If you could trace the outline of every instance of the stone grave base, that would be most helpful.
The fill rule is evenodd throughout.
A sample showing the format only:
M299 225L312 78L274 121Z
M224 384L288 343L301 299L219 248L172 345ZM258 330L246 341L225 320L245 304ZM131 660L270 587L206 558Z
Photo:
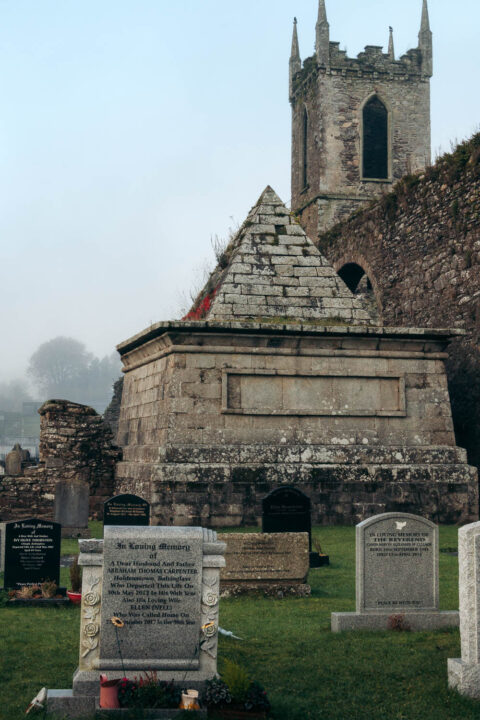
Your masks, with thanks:
M109 679L124 678L123 672L115 672L103 669L99 671L76 671L73 678L73 689L49 689L47 699L47 712L62 718L73 718L92 717L98 708L100 685L100 672L106 672ZM199 672L191 672L166 670L157 672L158 680L175 681L183 688L187 687L202 691L208 678L199 679ZM164 710L143 710L145 718L175 718L177 711L173 709ZM131 679L137 678L148 669L144 670L126 671L125 675ZM113 711L104 710L102 714L111 718ZM122 718L122 710L116 710L115 714ZM155 712L168 714L147 714Z
M109 680L120 679L125 676L132 680L139 677L143 674L152 670L152 666L141 669L131 669L125 668L125 673L121 670L113 670L104 667L100 670L88 671L84 671L77 669L73 677L73 692L75 696L80 696L99 697L100 686L99 683L100 674L103 673L107 674ZM205 688L206 681L212 678L212 674L204 673L198 670L161 670L155 669L156 675L159 681L169 681L173 680L175 684L183 688L187 687L201 691Z
M147 720L155 720L159 719L168 720L172 720L186 711L178 709L143 709L141 717ZM120 719L128 715L131 710L127 709L113 710L115 709L101 709L97 702L96 709L96 717L101 718L118 718ZM207 718L207 710L196 710L195 718Z
M47 702L47 712L55 717L64 718L73 718L92 717L95 712L95 696L80 695L74 694L74 690L62 689L48 689Z
M461 694L476 699L480 699L480 664L475 663L469 664L465 663L461 658L455 659L448 658L448 684L449 688L457 690Z
M405 630L408 628L413 631L427 631L459 626L459 611L448 611L400 612L396 611L387 613L331 613L331 632L339 632L353 630L391 630L390 617L400 617Z
M244 595L252 595L259 594L268 597L276 598L291 597L309 597L311 594L311 588L308 584L302 583L293 584L277 583L231 582L222 582L220 592L221 598L234 597Z
M92 695L75 695L73 690L48 690L47 703L47 710L49 714L62 718L68 717L73 718L91 717L95 714L96 717L115 718L121 718L127 715L132 709L103 709L99 707L99 702L98 698ZM176 718L182 711L178 709L142 709L142 717L150 720L159 719L168 720ZM197 712L196 717L207 717L207 710L201 710Z

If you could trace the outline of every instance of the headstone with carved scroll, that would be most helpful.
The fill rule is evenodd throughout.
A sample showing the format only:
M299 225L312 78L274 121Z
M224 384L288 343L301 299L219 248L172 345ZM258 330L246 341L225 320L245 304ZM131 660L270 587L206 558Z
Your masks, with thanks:
M223 555L225 545L218 541L215 531L192 527L111 526L105 528L104 540L80 540L79 564L83 565L83 576L79 666L74 676L72 691L49 691L48 711L72 715L86 701L89 710L99 693L99 673L106 673L109 679L141 677L144 672L155 671L159 680L176 681L183 686L200 688L217 673L217 645L220 569L225 563Z

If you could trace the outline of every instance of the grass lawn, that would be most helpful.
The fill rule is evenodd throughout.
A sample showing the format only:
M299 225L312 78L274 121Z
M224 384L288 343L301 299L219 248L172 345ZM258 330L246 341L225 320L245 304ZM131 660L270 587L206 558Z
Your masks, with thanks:
M308 599L269 600L261 598L242 598L221 600L220 625L244 639L240 641L219 637L219 670L225 657L239 662L267 689L272 705L272 718L278 720L480 720L480 702L470 701L447 689L447 658L461 656L458 630L418 633L392 632L359 632L336 634L330 633L330 612L355 610L355 531L353 527L315 528L314 532L331 561L330 567L312 570L309 576L313 596ZM79 609L72 606L64 608L0 608L0 662L3 691L0 706L0 719L20 720L30 700L42 686L71 688L72 675L77 664ZM450 610L458 607L458 573L456 556L440 553L440 609ZM457 527L440 527L440 548L457 547ZM62 554L74 553L76 541L62 542ZM100 536L101 526L97 523L92 529L95 536ZM62 583L67 583L68 569L62 569Z

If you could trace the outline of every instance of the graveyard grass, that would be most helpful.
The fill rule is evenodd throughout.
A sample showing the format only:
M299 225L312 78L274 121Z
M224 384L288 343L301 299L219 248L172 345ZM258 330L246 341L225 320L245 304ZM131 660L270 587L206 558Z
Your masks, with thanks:
M480 720L480 703L462 697L447 688L447 657L461 657L458 630L414 633L404 632L359 632L336 634L330 633L330 612L355 610L355 529L345 527L315 527L314 534L331 560L331 566L311 571L309 577L313 596L308 599L269 600L261 598L222 599L219 624L244 640L219 637L219 672L225 658L243 664L252 677L264 684L272 703L272 719L277 720ZM21 720L29 702L42 686L70 688L78 654L79 608L74 606L61 608L0 608L0 632L2 684L0 719ZM457 557L440 552L440 609L449 610L458 608ZM440 527L440 548L457 548L457 527ZM75 552L76 541L62 541L62 555ZM68 585L68 568L61 569L61 582ZM101 525L92 525L92 536L101 537Z

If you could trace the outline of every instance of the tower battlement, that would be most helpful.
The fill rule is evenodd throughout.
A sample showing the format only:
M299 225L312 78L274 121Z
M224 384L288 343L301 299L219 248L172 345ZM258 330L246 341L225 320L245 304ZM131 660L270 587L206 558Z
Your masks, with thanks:
M391 27L387 51L381 46L369 45L353 59L340 49L340 43L331 41L325 0L319 0L315 54L301 62L296 19L294 26L290 64L289 92L292 109L292 208L299 216L309 235L313 238L353 212L363 203L390 189L391 184L406 174L424 169L430 162L430 80L433 65L432 46L427 0L423 1L418 47L409 50L399 58L395 57L393 31Z
M417 48L409 50L397 60L391 58L388 53L384 53L382 46L367 45L364 50L355 58L348 57L346 51L340 49L340 42L329 42L329 65L325 66L318 63L316 55L311 56L305 60L302 68L294 74L292 79L290 100L294 104L298 97L302 95L304 88L319 74L350 74L357 76L374 75L375 79L379 75L406 82L422 79L428 83L429 76L424 76L422 62L422 51Z

